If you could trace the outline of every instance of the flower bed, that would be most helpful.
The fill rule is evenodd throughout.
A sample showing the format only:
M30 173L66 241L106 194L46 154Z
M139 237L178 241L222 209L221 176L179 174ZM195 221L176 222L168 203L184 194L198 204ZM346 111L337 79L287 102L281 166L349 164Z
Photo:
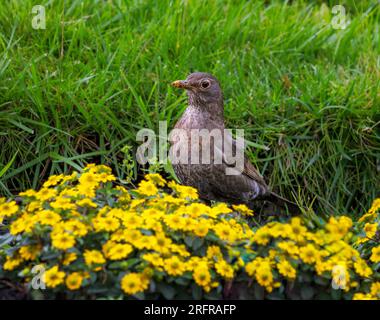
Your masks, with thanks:
M158 174L147 174L136 190L128 190L119 184L108 167L89 165L81 173L75 172L70 175L51 176L39 191L29 190L20 194L22 200L20 204L4 198L0 200L0 222L7 231L0 239L0 278L24 285L31 298L58 298L136 298L197 299L201 298L296 299L326 298L331 299L380 299L380 282L379 278L380 252L378 227L380 199L375 200L370 210L359 221L354 222L347 216L331 217L329 221L317 223L297 217L283 221L269 222L263 226L253 227L254 213L243 205L231 206L221 203L210 206L200 202L195 189L166 181ZM39 270L46 270L41 274L46 290L34 290Z

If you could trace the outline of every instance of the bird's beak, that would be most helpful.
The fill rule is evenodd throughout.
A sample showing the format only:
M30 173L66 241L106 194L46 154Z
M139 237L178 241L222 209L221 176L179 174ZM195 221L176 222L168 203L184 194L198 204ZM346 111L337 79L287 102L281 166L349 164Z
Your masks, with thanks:
M172 81L171 85L177 88L187 89L191 89L192 88L191 85L187 82L189 81L183 80L177 80L173 82Z

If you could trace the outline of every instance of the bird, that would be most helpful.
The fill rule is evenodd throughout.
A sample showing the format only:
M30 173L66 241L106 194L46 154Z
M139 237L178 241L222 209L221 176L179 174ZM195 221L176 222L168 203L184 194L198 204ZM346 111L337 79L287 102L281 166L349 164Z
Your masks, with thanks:
M216 77L208 73L202 72L190 73L185 80L176 80L170 84L174 87L186 90L188 97L188 105L184 112L175 125L170 135L170 141L172 149L171 159L178 159L172 162L173 169L181 184L196 188L201 199L208 201L219 201L236 204L246 204L251 207L255 201L269 201L281 208L286 208L289 213L299 214L299 208L295 203L288 200L271 191L264 179L243 152L243 164L240 172L233 174L226 174L226 169L231 167L231 163L226 160L224 144L216 146L218 138L211 137L208 144L201 145L203 137L195 139L192 133L202 130L209 132L225 132L224 109L223 95L220 84ZM202 162L202 155L197 155L193 159L191 153L195 149L204 152L210 150L210 161ZM231 135L222 136L222 141L230 140L233 151L239 150L236 141ZM216 162L218 152L222 154L218 159L222 161ZM183 139L184 134L187 139Z

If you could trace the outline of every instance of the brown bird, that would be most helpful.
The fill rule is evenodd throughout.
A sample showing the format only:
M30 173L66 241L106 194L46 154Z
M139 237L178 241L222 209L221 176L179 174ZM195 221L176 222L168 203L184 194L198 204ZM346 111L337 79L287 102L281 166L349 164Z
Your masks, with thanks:
M283 198L271 191L263 178L243 153L243 164L241 172L227 175L225 170L231 167L231 163L226 158L226 149L220 145L216 138L210 138L209 143L201 144L207 140L202 137L196 140L191 134L194 130L207 130L211 132L219 131L224 132L225 127L224 118L223 95L218 81L212 74L197 72L189 75L186 80L177 80L171 84L175 87L185 89L188 95L188 106L181 118L176 124L171 134L171 140L174 155L180 160L173 164L174 171L182 184L195 187L198 191L201 198L209 200L222 201L234 203L244 203L251 206L253 200L267 200L282 208L288 207L289 211L299 212L297 205ZM223 142L230 140L234 153L238 150L237 142L228 135L221 138ZM201 154L209 148L210 152L210 162L204 162ZM200 154L192 158L191 153L191 152L198 149ZM222 162L215 161L220 151ZM184 132L188 139L182 139ZM186 156L178 156L182 151Z

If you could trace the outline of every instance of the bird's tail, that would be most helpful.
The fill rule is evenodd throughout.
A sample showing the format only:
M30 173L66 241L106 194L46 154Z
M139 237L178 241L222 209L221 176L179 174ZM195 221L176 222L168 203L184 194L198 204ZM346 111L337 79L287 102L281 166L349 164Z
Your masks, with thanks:
M295 203L287 199L282 197L274 192L270 192L265 198L265 200L267 200L271 202L275 205L281 208L286 210L292 215L298 215L302 213L301 207Z

